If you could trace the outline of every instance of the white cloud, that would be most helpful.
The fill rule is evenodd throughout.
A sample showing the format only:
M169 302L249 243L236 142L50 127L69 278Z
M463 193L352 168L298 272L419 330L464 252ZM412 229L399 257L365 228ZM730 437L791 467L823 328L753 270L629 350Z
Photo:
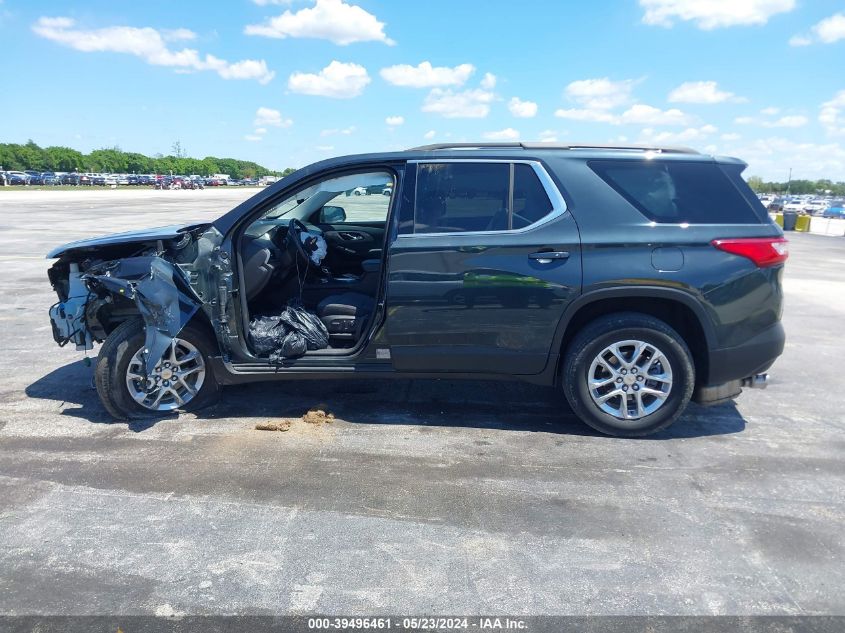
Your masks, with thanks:
M755 125L767 128L796 128L805 126L809 121L807 117L802 115L788 115L775 119L758 118L747 116L738 117L734 119L735 123L741 125ZM771 111L768 107L766 110Z
M430 130L423 135L426 140L430 140L434 138L436 134L436 130Z
M695 141L699 141L715 134L718 130L714 125L705 125L700 127L690 127L679 132L657 131L652 128L646 128L641 131L638 142L650 144L670 144L687 143Z
M818 119L830 135L845 135L845 90L840 90L831 100L822 104Z
M348 4L341 0L316 0L315 5L295 12L289 10L260 24L247 25L243 31L248 35L255 35L279 39L288 37L325 39L339 45L346 45L357 42L378 41L390 45L396 44L384 32L385 24L359 6Z
M508 107L512 115L519 118L529 118L533 117L537 114L538 108L537 103L530 101L522 100L517 97L512 97L508 103Z
M261 135L257 134L252 134L244 136L244 139L251 142L257 142L261 141L263 137Z
M675 126L688 125L693 119L678 109L662 110L658 108L644 104L635 104L620 114L600 110L578 109L558 109L555 113L556 117L578 121L604 123L615 125L636 124L658 126Z
M403 116L389 116L384 120L388 126L398 126L403 125L405 121Z
M618 116L606 111L599 110L577 109L559 109L555 111L554 116L561 118L578 121L617 124L618 122Z
M480 83L480 87L485 90L490 90L494 89L497 83L497 78L494 74L487 72L482 79Z
M830 178L831 174L840 174L845 172L845 148L839 143L820 144L809 142L797 142L778 137L758 139L741 144L730 145L719 148L719 152L737 156L750 164L745 173L752 175L758 175L766 179L785 181L790 168L797 168L792 177L811 179Z
M796 35L789 39L788 44L793 47L799 47L808 46L813 43L812 37Z
M655 107L643 104L635 104L620 116L620 124L627 124L664 125L685 125L689 123L690 118L680 110L676 109L661 110Z
M743 137L740 134L736 133L725 133L720 136L721 141L733 141L738 140Z
M796 7L796 0L640 0L640 5L644 10L643 23L665 27L673 27L676 21L692 21L699 29L708 30L724 27L755 25L764 25L774 15L791 11Z
M768 107L764 108L760 111L762 115L769 116L773 116L777 115L780 111L780 109L776 107Z
M288 88L296 93L334 98L352 98L360 95L371 80L365 68L357 64L333 61L317 74L297 72L292 73L288 80Z
M494 141L513 141L519 139L520 133L516 130L512 128L506 128L501 130L482 133L483 138Z
M31 28L37 35L82 52L110 52L134 55L152 65L172 67L182 72L201 71L213 71L224 79L254 79L264 85L273 79L275 73L269 70L264 60L244 60L230 63L208 53L203 57L194 49L170 50L165 41L193 39L194 33L186 29L177 29L161 31L148 27L143 28L118 26L87 30L76 28L75 20L64 17L41 17Z
M612 81L607 77L573 81L565 89L565 96L576 103L584 109L593 110L609 110L629 103L632 89L637 82L633 80Z
M184 28L178 28L174 29L164 29L159 32L166 41L183 41L196 39L197 35L191 30Z
M257 127L271 126L276 127L289 127L293 123L292 119L287 119L283 118L281 112L277 110L265 107L259 107L256 112L254 124Z
M845 14L839 13L823 19L811 28L811 34L805 34L793 36L789 41L790 46L806 46L816 43L831 44L841 40L845 39Z
M467 63L461 64L454 67L433 67L429 61L424 61L416 66L401 64L392 66L381 69L380 74L383 79L389 83L398 86L419 88L463 85L475 70L474 65Z
M717 82L713 81L697 81L682 83L669 94L668 101L672 103L713 104L729 101L738 102L746 100L730 92L719 89Z
M319 145L314 148L321 152L327 152L332 151L335 149L333 145Z
M322 129L319 135L323 137L337 135L349 135L353 134L357 130L356 126L351 126L341 129L331 128L333 129Z
M496 98L494 93L480 89L472 89L456 92L450 89L433 88L427 96L422 107L422 111L434 113L447 118L485 118L489 113L491 104Z
M548 129L540 132L538 136L539 141L544 142L558 142L557 133L555 130Z

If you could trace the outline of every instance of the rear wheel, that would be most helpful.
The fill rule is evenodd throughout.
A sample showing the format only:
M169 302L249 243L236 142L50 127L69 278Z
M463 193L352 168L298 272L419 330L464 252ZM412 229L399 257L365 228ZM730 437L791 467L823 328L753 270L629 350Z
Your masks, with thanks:
M694 367L688 347L680 335L666 323L648 315L636 313L618 313L599 318L586 326L576 335L566 351L563 368L563 389L573 410L585 423L606 434L627 437L648 435L666 428L680 416L690 399L695 381Z
M101 401L110 414L119 419L150 417L164 415L177 410L196 410L216 400L220 388L213 375L208 360L214 353L207 334L199 328L189 325L183 329L158 361L150 376L145 376L143 352L145 329L141 319L131 319L118 326L108 337L100 350L95 370L95 385Z

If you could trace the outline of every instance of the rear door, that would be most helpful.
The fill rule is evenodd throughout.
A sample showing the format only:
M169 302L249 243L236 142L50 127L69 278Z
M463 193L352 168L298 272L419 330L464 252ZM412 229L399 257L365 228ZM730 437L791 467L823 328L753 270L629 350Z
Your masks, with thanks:
M547 366L553 335L567 305L581 290L581 261L578 231L561 195L541 163L535 161L465 160L419 161L409 164L401 204L399 234L390 244L387 292L387 330L394 367L401 371L537 374Z

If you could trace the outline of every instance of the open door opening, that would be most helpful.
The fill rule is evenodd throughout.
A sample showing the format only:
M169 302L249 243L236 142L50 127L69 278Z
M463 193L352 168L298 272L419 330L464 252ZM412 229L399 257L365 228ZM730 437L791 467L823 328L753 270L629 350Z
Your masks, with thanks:
M382 284L387 226L396 183L396 175L386 169L330 177L285 197L252 221L242 233L239 244L248 346L254 355L274 363L306 356L353 355L362 345L372 328Z

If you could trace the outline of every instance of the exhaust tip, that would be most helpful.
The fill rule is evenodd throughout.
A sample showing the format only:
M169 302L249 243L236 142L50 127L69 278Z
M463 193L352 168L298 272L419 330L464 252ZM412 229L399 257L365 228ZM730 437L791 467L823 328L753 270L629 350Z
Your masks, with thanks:
M766 389L769 377L767 373L762 373L742 379L742 387L756 389Z

